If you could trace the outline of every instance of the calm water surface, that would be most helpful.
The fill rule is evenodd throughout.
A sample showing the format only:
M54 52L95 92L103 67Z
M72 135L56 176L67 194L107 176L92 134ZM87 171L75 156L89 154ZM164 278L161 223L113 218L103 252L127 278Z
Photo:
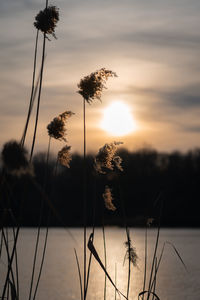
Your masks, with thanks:
M188 269L187 273L171 246L167 244L158 274L157 283L157 293L161 300L200 300L200 261L199 257L200 249L200 230L180 229L162 229L159 242L158 254L160 252L164 241L169 241L175 245L186 265ZM82 241L83 233L82 229L70 229L71 236L68 231L63 229L50 229L44 267L37 296L37 300L76 300L80 299L80 292L78 274L74 251L76 247L82 271L82 260L83 254ZM123 263L125 252L124 242L126 238L124 229L115 228L106 228L107 268L111 277L115 280L115 268L117 276L117 287L124 293L126 293L127 279L127 260L123 267ZM36 230L30 229L22 229L20 235L18 247L20 282L20 299L28 299L28 286L30 286L31 266L36 235ZM130 299L136 300L138 293L142 290L144 269L144 229L131 229L131 234L132 242L137 252L139 258L138 263L138 267L131 269L131 280ZM102 300L104 297L104 274L97 262L93 260L92 263L91 274L88 292L88 300ZM94 244L102 260L104 256L103 247L102 229L97 229L95 233L95 239ZM148 258L150 265L155 242L156 230L149 230L148 241ZM114 289L108 281L107 286L107 300L115 299L115 293ZM0 265L2 275L6 268L2 258ZM41 246L44 238L44 230L42 230L41 241ZM88 234L90 233L90 229L88 229Z

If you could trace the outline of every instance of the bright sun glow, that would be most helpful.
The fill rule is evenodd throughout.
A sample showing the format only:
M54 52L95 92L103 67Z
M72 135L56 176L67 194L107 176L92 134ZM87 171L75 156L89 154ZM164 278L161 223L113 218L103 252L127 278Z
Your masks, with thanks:
M115 136L121 136L126 135L136 130L137 128L136 122L134 120L132 114L128 105L122 102L113 102L110 106L105 109L103 118L100 125L102 129L103 129L107 132Z

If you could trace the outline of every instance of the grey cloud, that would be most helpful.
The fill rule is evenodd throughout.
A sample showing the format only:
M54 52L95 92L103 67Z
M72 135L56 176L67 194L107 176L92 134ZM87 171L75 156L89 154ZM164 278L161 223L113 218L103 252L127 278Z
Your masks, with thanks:
M165 88L161 89L160 87L156 88L144 88L136 87L132 86L127 90L132 92L131 93L148 96L149 95L158 99L161 99L160 105L166 105L166 106L170 105L176 107L180 109L186 109L184 108L192 109L195 107L200 108L200 83L194 83L196 84L189 85L185 87L169 88Z
M189 126L182 125L182 130L194 133L200 133L200 126L198 123L197 125Z
M185 108L192 109L196 107L200 108L200 93L197 95L196 95L191 92L191 93L184 90L180 91L168 93L160 94L166 99L170 102L170 104L177 106L177 107L185 109Z
M153 124L159 127L164 126L178 132L178 131L195 133L199 133L200 125L199 126L200 104L200 85L196 83L184 87L168 88L155 87L149 88L131 87L126 91L137 101L135 104L137 108L137 117L140 119L145 121L146 123ZM140 97L134 97L134 95L138 95Z
M27 9L39 9L37 8L41 6L41 1L37 0L22 0L18 1L8 0L2 0L0 4L0 15L1 17L5 17L6 14L10 14L8 15L19 13L17 12L21 12Z
M134 32L132 33L124 34L114 37L118 40L125 41L128 43L138 43L146 45L152 45L155 47L175 47L182 48L183 46L183 50L187 48L191 48L198 47L200 46L200 35L195 34L187 33L164 31L158 29L154 32L150 31Z

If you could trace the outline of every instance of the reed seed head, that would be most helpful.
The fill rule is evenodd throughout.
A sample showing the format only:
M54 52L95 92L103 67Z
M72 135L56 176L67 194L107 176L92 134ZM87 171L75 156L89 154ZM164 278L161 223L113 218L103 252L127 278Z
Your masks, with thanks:
M70 162L72 159L70 151L71 147L72 146L66 146L62 148L58 153L58 160L60 164L67 167L68 168L70 168Z
M27 150L23 147L16 141L12 140L4 144L2 152L2 159L3 165L6 171L12 175L19 177L23 175L33 175L33 169L32 165L29 164L27 157Z
M80 80L80 84L79 82L78 87L79 88L78 93L82 95L85 100L89 103L92 103L94 99L100 100L101 102L101 96L103 89L106 89L106 85L105 87L106 82L109 77L117 77L116 73L110 70L104 69L106 68L101 68L101 69L94 72Z
M103 198L105 203L105 207L109 210L114 211L116 210L116 208L113 203L112 201L113 201L112 191L109 186L106 185L105 188L105 190L103 194Z
M124 244L127 250L126 249L125 259L127 259L134 265L132 266L137 266L138 258L138 256L136 252L136 248L132 246L131 240L130 238L129 229L127 232L127 240Z
M42 31L44 33L53 35L54 38L56 38L55 33L55 29L56 25L59 20L59 9L55 6L48 6L48 7L43 10L42 10L36 15L34 25L37 29Z
M100 148L95 160L94 166L97 172L102 174L106 174L105 169L113 170L115 166L116 167L121 171L123 171L123 169L121 165L122 161L122 159L117 155L115 155L117 150L117 146L124 143L120 142L114 142L112 143L106 144L101 148Z
M65 112L61 114L57 117L56 117L47 125L47 129L48 133L49 136L59 140L63 140L63 141L67 142L66 137L65 139L66 133L66 129L65 125L67 121L74 113L70 111L65 111Z

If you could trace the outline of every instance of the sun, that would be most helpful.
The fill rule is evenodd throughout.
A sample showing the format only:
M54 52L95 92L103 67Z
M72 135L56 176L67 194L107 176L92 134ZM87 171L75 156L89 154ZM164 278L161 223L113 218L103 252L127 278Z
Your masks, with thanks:
M104 110L104 113L103 118L100 124L100 127L104 130L110 134L114 136L122 136L127 135L136 130L137 129L137 125L134 119L130 109L128 105L124 103L119 101L115 101L109 106Z

